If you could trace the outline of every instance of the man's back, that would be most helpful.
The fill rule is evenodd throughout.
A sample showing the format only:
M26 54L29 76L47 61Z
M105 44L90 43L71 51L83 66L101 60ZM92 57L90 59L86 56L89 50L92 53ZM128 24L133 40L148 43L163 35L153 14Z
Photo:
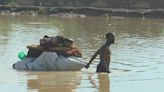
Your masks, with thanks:
M105 43L104 45L101 46L99 50L100 60L100 62L103 62L109 65L110 63L110 55L111 53L108 46L107 47Z

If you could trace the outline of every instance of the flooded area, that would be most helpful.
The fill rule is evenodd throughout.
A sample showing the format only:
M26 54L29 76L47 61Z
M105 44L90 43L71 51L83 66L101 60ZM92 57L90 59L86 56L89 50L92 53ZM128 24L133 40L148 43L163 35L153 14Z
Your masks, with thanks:
M164 90L164 27L164 19L155 19L133 18L107 17L87 17L83 18L63 17L37 16L0 16L0 92L63 92L126 92L163 92ZM101 74L94 72L96 71L96 67L99 62L99 58L97 57L89 69L83 69L80 71L59 72L55 71L46 72L18 71L12 69L12 64L19 60L17 56L18 52L23 51L27 52L26 46L32 44L39 44L39 39L46 35L63 35L71 38L75 40L75 44L82 50L83 56L82 60L87 63L98 47L105 42L104 35L108 32L112 32L116 35L116 40L115 44L110 47L112 52L111 59L111 66L110 66L112 73L108 74L102 73Z

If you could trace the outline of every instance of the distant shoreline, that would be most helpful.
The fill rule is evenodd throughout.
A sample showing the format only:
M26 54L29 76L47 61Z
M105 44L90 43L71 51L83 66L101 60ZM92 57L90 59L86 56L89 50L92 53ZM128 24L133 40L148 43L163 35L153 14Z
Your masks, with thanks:
M8 14L15 15L20 15L24 14L36 16L39 15L49 15L56 16L60 15L61 16L66 14L76 16L82 17L87 16L115 16L128 17L132 17L136 18L137 17L154 18L164 18L164 9L122 9L106 8L102 8L83 6L85 7L63 7L65 6L57 7L52 7L34 6L28 6L10 5L0 5L0 14L3 15L10 15Z

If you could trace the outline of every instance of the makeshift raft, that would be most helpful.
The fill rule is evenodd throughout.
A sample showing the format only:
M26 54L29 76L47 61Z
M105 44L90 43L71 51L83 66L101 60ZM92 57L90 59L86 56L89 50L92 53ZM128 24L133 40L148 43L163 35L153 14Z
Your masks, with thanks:
M79 57L82 57L81 51L76 47L74 47L73 42L74 41L70 39L62 36L58 36L54 37L45 36L41 39L40 40L40 44L38 45L31 45L26 47L29 49L28 52L27 57L19 61L14 64L13 63L13 68L17 70L24 70L41 71L77 71L82 69L85 65L85 63L81 61L80 61Z
M61 55L58 55L54 52L43 52L39 57L35 58L25 58L24 60L20 61L19 61L13 65L13 68L17 70L25 70L40 71L77 71L82 69L85 65L85 63L81 61L76 57L75 56L65 57Z

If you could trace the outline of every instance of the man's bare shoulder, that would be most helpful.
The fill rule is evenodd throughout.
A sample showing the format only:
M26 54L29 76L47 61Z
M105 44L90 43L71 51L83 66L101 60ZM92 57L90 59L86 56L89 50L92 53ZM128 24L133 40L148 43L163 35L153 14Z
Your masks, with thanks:
M108 48L104 43L99 49L99 52L106 51Z

